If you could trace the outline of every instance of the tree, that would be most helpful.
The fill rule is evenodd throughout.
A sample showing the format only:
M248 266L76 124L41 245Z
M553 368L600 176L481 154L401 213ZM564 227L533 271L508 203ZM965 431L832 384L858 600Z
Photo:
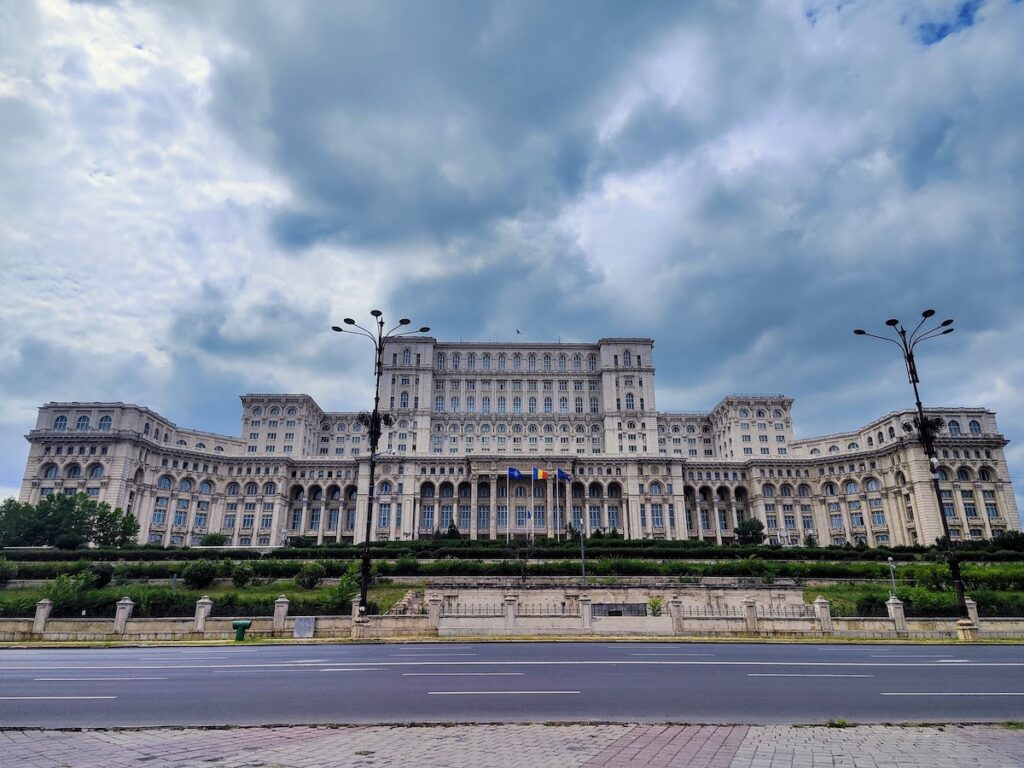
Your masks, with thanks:
M19 546L25 546L25 542L34 523L35 509L32 505L19 503L14 498L7 498L0 506L0 547Z
M99 504L84 494L78 494L74 496L60 495L51 495L40 502L35 508L35 515L32 524L26 532L28 540L23 542L22 546L57 545L59 536L69 545L76 540L83 543L92 539L92 524Z
M450 523L444 535L445 539L460 539L461 535L458 528L453 519Z
M205 546L216 547L223 546L227 543L228 539L227 535L221 532L211 532L202 536L200 542L200 546Z
M352 602L360 589L360 564L354 561L349 563L345 570L340 576L337 585L332 588L330 595L332 601L337 607L350 610Z
M112 509L109 504L104 502L96 505L94 515L92 520L93 540L98 546L109 547L124 547L134 543L140 527L138 521L130 514L125 512L119 507Z
M182 573L182 578L185 584L192 588L201 589L211 585L218 574L218 565L208 560L197 560L186 565Z
M755 545L760 544L765 540L764 524L756 518L747 518L739 523L734 529L739 544L746 545Z
M321 583L326 574L326 567L321 561L315 561L304 564L294 579L298 585L304 589L311 590L317 588Z

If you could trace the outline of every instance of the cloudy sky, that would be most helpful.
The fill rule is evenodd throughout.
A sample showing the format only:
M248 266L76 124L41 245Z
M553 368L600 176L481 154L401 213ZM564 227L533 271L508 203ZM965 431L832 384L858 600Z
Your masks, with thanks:
M1024 486L1024 54L1024 3L1011 0L787 0L703 2L201 2L11 1L0 7L0 497L20 482L36 407L47 400L120 400L148 405L184 426L237 434L242 391L307 391L329 410L362 407L370 384L369 346L329 333L330 324L377 307L431 326L442 339L503 340L589 340L608 335L650 335L656 339L659 408L708 409L729 392L782 392L795 397L798 435L845 430L912 401L895 349L851 336L853 326L880 327L887 316L911 318L927 306L957 318L958 333L921 348L923 394L928 404L988 406L1000 414L1019 494Z

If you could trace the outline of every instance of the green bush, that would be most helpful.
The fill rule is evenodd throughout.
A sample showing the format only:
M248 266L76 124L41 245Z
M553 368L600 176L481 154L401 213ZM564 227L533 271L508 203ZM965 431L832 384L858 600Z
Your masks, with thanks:
M205 561L196 561L188 564L182 572L182 580L189 587L196 589L201 589L206 587L213 583L218 574L218 565L212 562L203 560Z
M239 588L243 588L253 580L254 576L254 570L251 565L244 563L236 565L232 572L231 579L234 586Z
M311 590L319 586L325 577L327 570L324 564L318 561L309 562L302 566L295 578L295 582L304 589Z
M96 563L90 568L91 584L92 588L100 589L108 585L113 577L114 571L114 567L108 563Z
M62 575L53 580L44 590L45 597L53 602L53 614L66 616L76 614L85 608L89 577L83 574L75 576Z
M0 589L4 588L14 576L15 572L14 566L10 565L5 558L0 557Z
M86 542L85 537L79 534L73 533L64 533L57 536L54 540L54 546L59 550L76 550L82 547Z
M200 546L207 547L216 547L223 546L228 543L228 538L226 534L219 532L211 532L204 535L200 540Z

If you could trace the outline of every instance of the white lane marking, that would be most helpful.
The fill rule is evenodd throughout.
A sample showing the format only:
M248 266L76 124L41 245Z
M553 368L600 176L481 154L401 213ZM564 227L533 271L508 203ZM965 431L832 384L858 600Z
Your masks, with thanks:
M520 691L429 691L427 695L573 695L580 694L580 691L560 690L534 690L532 691L522 690Z
M969 663L969 660L965 659L960 659L950 658L948 659L939 659L936 663Z
M953 654L872 654L871 658L925 658L944 659L951 658Z
M631 653L627 655L640 657L653 656L676 656L699 657L713 657L715 654L705 653L694 653L672 652L646 652L642 653Z
M384 669L363 667L358 668L326 668L317 670L320 672L374 672L385 671Z
M0 696L0 700L12 701L17 700L93 700L102 699L106 700L118 698L115 696Z
M495 660L491 661L475 660L368 661L364 662L346 660L339 663L349 666L500 666L528 666L609 665L719 666L834 667L865 667L882 668L927 667L942 668L935 662L811 661L786 662L778 661L621 659L617 660ZM302 665L331 663L323 660L313 662L234 664L178 664L125 666L121 665L6 665L0 669L0 675L4 672L39 669L46 670L121 670L166 669L170 670L193 669L274 669L282 671L294 671L308 668ZM1002 667L1015 668L1024 667L1024 662L978 662L968 661L969 667Z
M1024 696L1024 692L884 692L880 695L887 696L984 696Z
M460 656L458 657L474 656L478 656L478 653L467 653L459 652L443 653L408 653L390 654L390 656L395 658L410 657L421 657Z
M427 672L423 673L402 673L402 676L493 676L522 676L527 673L521 672L455 672L451 673L441 672Z
M154 681L167 680L167 677L54 677L50 678L33 678L33 681Z
M865 674L836 674L794 673L748 673L747 677L776 677L799 678L873 678L875 675Z

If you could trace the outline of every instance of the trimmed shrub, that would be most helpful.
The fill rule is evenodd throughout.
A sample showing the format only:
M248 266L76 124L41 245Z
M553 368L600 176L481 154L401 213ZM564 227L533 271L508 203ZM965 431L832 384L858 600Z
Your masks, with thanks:
M108 563L97 563L92 566L90 570L91 580L91 587L97 589L101 589L107 586L110 582L114 573L114 567Z
M189 587L196 589L201 589L210 585L218 575L218 565L212 562L206 561L196 561L187 565L182 572L182 580Z
M226 534L219 532L211 532L204 535L200 540L200 546L209 547L218 546L222 546L228 543L228 538Z
M309 562L302 566L295 578L296 584L304 589L311 590L319 586L325 577L327 570L324 564L318 561Z
M231 577L232 582L235 587L243 588L253 580L254 576L254 569L249 564L243 563L234 567Z

